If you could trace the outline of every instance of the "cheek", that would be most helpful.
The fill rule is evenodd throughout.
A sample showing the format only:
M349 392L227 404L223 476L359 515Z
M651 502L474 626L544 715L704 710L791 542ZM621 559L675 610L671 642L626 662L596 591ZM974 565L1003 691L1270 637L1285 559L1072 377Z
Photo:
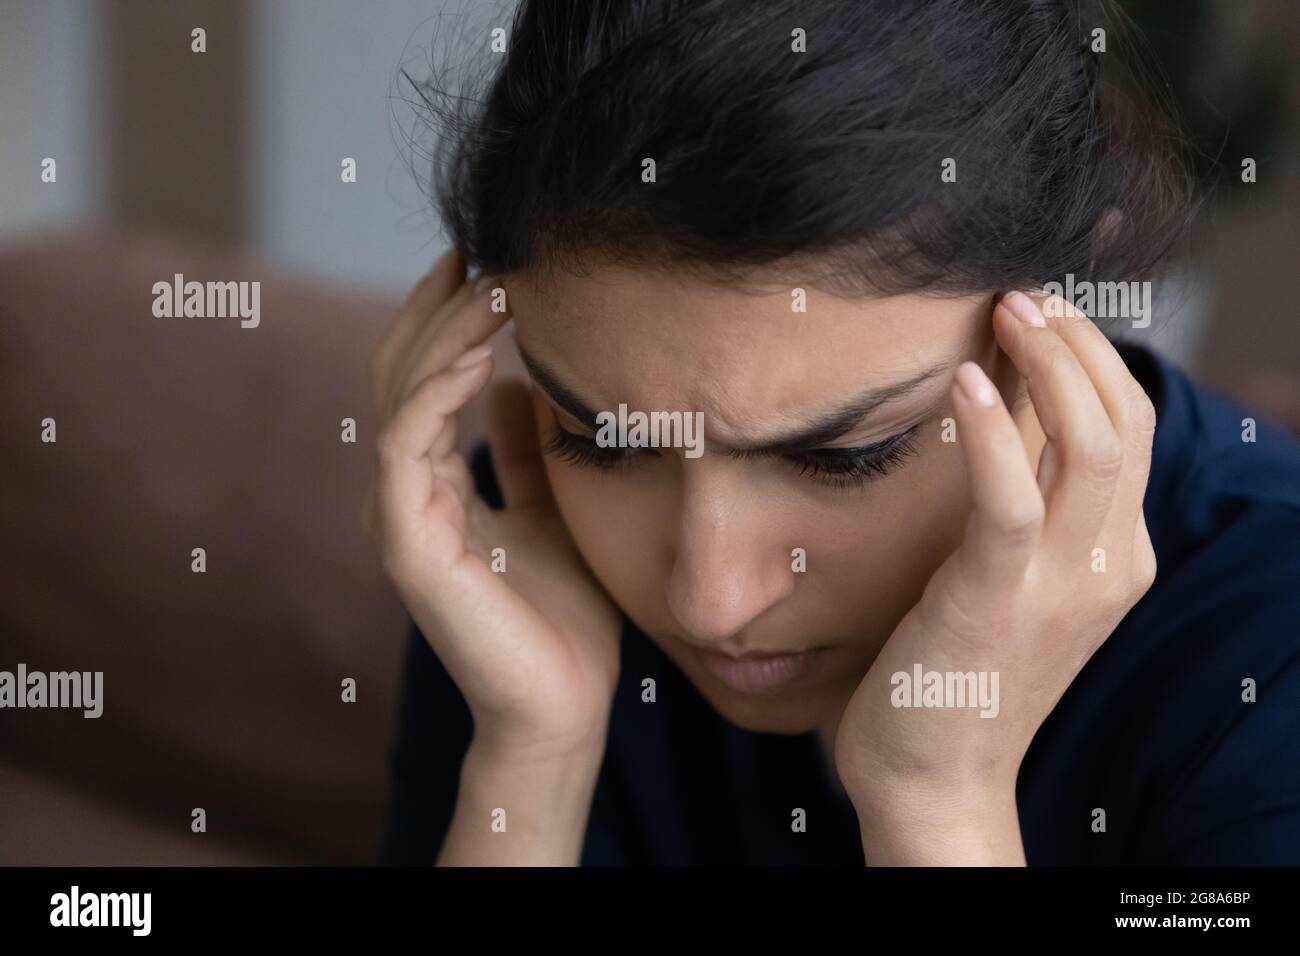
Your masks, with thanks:
M544 456L544 467L559 511L579 551L598 581L622 609L639 623L646 622L663 603L663 577L657 556L667 554L667 540L662 540L667 526L653 485L590 468L574 466ZM554 424L544 406L537 415L539 439L543 447Z
M602 477L597 473L553 463L548 466L558 507L578 549L595 577L619 607L643 628L653 628L665 604L665 562L656 557L667 553L667 542L663 538L667 526L650 502L642 500L643 496L625 489L626 482Z
M932 574L959 543L968 508L964 487L964 471L957 446L936 441L924 445L906 467L888 479L870 485L859 495L847 496L844 504L805 516L808 539L808 570L805 581L806 607L825 609L824 629L846 635L877 649L919 597Z

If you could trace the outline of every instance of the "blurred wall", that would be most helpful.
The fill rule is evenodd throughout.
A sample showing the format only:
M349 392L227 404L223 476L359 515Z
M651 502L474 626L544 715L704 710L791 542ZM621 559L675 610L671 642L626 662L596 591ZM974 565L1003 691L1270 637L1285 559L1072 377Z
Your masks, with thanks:
M445 245L427 195L430 139L398 70L405 66L417 80L429 77L434 39L454 32L470 46L493 25L507 25L512 4L473 0L254 0L0 0L0 240L48 228L83 225L162 231L244 248L270 262L314 275L394 290L411 286ZM39 166L46 155L57 159L57 183L41 184ZM344 184L340 174L344 157L356 160L357 181ZM192 53L190 30L206 29L206 53Z
M381 3L358 3L353 0L269 0L255 5L251 29L254 76L252 169L251 244L275 259L314 273L403 288L413 285L445 245L426 194L428 169L416 162L429 143L406 142L418 120L409 105L410 93L399 81L399 68L405 65L418 80L427 78L430 68L428 52L435 33L452 22L479 16L492 6L456 0L387 0ZM346 184L340 180L343 158L356 159L357 182Z
M0 239L41 228L97 222L105 212L105 126L101 79L106 58L100 37L99 4L93 0L0 0ZM40 177L42 160L48 156L56 160L57 183L43 184Z

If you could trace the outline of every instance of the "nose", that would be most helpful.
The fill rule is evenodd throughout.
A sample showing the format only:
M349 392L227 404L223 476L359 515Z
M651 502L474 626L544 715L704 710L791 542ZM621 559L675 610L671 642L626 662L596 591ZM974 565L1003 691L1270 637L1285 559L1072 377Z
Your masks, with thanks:
M670 611L685 633L698 640L721 646L753 620L793 592L794 579L789 552L770 530L772 523L761 499L728 482L725 475L705 474L706 464L684 482L683 502L672 568L666 583L667 601ZM739 653L755 648L728 645L728 652Z

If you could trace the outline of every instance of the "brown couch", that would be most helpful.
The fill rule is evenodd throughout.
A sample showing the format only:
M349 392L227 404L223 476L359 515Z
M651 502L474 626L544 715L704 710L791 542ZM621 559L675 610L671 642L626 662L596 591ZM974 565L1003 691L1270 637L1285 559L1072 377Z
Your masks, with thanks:
M104 714L99 720L60 710L0 710L0 864L361 863L371 861L385 798L386 764L406 621L357 522L373 441L365 377L366 359L395 303L348 289L303 281L222 250L148 237L49 237L0 250L0 669L104 671ZM261 325L243 330L236 319L159 319L152 314L152 284L180 272L192 280L261 280ZM357 419L358 443L342 443L340 420ZM191 572L191 548L206 548L207 573ZM42 444L40 422L56 419L57 443ZM207 833L191 832L191 810L206 810ZM341 681L357 680L357 702L341 701Z

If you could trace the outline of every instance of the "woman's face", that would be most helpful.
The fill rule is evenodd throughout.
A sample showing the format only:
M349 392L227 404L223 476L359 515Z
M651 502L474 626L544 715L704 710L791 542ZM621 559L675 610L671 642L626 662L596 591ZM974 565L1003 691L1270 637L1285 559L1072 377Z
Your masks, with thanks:
M741 727L762 732L799 733L832 725L896 624L919 597L930 575L958 543L968 507L963 460L951 423L948 396L954 370L964 359L980 362L1007 395L1009 363L1001 363L989 321L993 298L942 299L913 296L848 300L807 288L806 311L796 311L792 288L738 289L646 271L606 268L584 277L562 276L542 288L520 281L506 283L518 344L533 373L534 414L544 449L557 428L593 440L595 412L703 412L703 455L688 457L684 448L625 449L623 460L605 468L549 453L545 465L561 513L588 565L618 605L682 670L718 712ZM879 444L902 434L902 443L878 449L873 464L837 451ZM729 657L814 651L794 660L727 664Z

